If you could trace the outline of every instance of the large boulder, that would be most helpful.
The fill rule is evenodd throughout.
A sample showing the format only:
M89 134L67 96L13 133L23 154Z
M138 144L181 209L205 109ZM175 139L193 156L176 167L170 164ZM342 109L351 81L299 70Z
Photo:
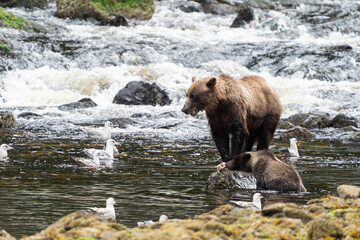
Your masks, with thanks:
M162 88L155 83L149 84L151 83L140 81L130 81L124 88L119 91L113 100L113 103L117 104L134 105L151 105L155 106L157 103L161 106L168 105L172 102L166 90Z
M50 0L1 0L0 2L0 6L3 7L17 7L34 8L44 8L49 4Z
M63 18L75 18L86 19L91 17L99 21L103 24L122 25L127 25L125 18L134 18L140 20L147 20L151 18L153 14L155 9L155 5L153 0L114 0L110 1L92 0L56 0L57 8L56 16Z
M12 128L16 127L16 122L15 118L13 114L9 112L0 112L0 129L5 128Z

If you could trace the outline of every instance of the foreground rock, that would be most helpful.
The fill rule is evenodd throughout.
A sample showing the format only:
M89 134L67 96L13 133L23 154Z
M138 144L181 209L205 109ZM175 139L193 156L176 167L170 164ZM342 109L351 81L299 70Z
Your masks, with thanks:
M151 18L154 12L155 8L153 0L135 1L109 1L87 0L56 0L57 8L56 16L63 18L75 18L86 19L91 17L97 20L103 24L109 24L117 26L122 25L127 25L126 18L134 18L140 20L147 20Z
M124 88L119 91L113 100L113 103L119 104L132 105L151 105L155 106L157 104L161 106L168 105L172 102L167 91L155 83L151 84L147 82L137 81L130 81Z
M39 233L29 237L21 238L25 240L36 239L71 239L84 238L89 239L93 238L100 239L173 239L225 239L292 239L358 239L360 235L360 226L359 222L360 198L342 198L330 195L311 200L305 205L298 205L294 203L277 203L265 206L262 211L256 210L241 209L228 204L219 207L209 212L196 216L192 219L180 220L172 220L133 228L129 228L108 219L102 218L84 211L72 213L62 218ZM359 187L340 186L341 191L360 191ZM9 239L15 239L2 230L0 237L5 236Z
M9 112L0 112L0 129L5 128L15 128L16 126L16 122L15 118L13 114Z

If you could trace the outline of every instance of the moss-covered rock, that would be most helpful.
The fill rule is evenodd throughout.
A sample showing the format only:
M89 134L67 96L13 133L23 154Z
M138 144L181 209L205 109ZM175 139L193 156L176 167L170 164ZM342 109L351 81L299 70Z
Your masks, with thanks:
M0 6L0 27L7 27L12 28L19 29L31 32L44 32L45 30L44 28L30 21L28 21L21 17L19 17L13 14L6 11L4 11Z
M85 211L72 213L62 218L39 233L29 237L22 238L23 240L38 239L86 239L90 240L99 239L151 240L156 239L170 240L187 239L200 239L204 240L217 239L221 240L238 239L347 239L360 239L360 204L352 204L360 199L342 198L328 195L320 198L311 200L305 205L299 205L292 203L278 203L266 206L261 210L253 210L238 208L228 204L219 207L209 212L196 216L192 219L178 220L168 220L164 222L157 222L151 225L145 225L133 228L128 228L112 220L103 218ZM5 236L5 239L15 240L5 232L0 232L0 239Z
M0 129L5 128L15 128L16 126L16 121L14 115L10 112L0 112Z
M34 8L44 8L49 4L50 0L1 0L0 2L0 6L3 7L17 7Z
M155 10L155 6L153 0L142 0L144 1L136 0L81 0L56 0L57 7L57 11L56 16L63 18L76 18L85 19L90 17L94 18L102 23L109 23L111 19L116 18L120 16L127 18L133 18L141 20L147 20L151 18Z

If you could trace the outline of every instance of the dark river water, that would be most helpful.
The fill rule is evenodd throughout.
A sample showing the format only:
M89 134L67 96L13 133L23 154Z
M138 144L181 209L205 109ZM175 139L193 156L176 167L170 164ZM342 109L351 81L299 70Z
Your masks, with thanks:
M255 8L255 19L241 28L230 28L236 14L219 15L203 13L198 3L184 0L156 1L156 12L148 22L131 22L129 27L100 26L91 21L60 19L54 17L56 6L53 0L47 9L26 10L21 8L10 8L6 10L43 25L47 29L47 33L32 33L0 27L0 39L7 39L15 50L10 54L0 54L0 111L12 111L17 121L17 128L0 131L0 143L8 143L16 149L9 152L9 160L0 162L0 227L16 237L34 234L66 214L92 206L103 207L108 196L115 198L117 222L133 228L138 221L157 220L162 213L172 218L190 218L233 200L249 200L256 191L252 189L224 190L209 190L204 187L209 176L220 162L220 158L209 132L203 112L194 118L183 114L181 110L192 76L201 77L215 75L224 72L236 77L248 74L256 74L265 78L278 93L285 108L282 119L297 113L327 114L330 118L342 113L360 122L360 3L356 1L272 1L275 7L271 9ZM360 184L360 146L347 140L360 128L311 130L310 131L316 136L314 141L298 141L300 158L284 160L298 170L308 191L303 194L282 194L274 192L262 192L269 202L288 201L301 204L314 197L335 193L339 184ZM113 138L120 143L119 152L112 165L98 170L79 168L74 159L85 156L83 148L102 148L103 141L89 138L80 130L80 126L101 127L107 119L114 123ZM155 82L168 90L172 103L167 106L130 106L111 104L118 91L132 80ZM91 98L99 106L86 109L60 110L57 106L85 98ZM290 143L278 141L280 132L276 132L271 149L279 158ZM40 117L35 119L20 118L23 112L37 113ZM185 12L180 9L189 4L200 11Z

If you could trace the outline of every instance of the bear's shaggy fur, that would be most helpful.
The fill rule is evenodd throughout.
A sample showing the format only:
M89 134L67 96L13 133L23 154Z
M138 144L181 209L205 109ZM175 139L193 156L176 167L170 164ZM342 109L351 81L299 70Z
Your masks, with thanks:
M267 150L261 150L263 151L251 152L246 152L238 155L232 160L226 163L222 163L222 166L231 170L238 170L253 173L256 179L257 185L257 189L270 190L275 190L285 192L289 191L302 192L307 192L303 184L300 176L296 169L278 159L271 151Z
M279 98L275 90L271 88L263 78L254 75L241 77L237 79L225 74L221 74L216 77L209 77L198 80L193 83L188 90L187 95L187 99L182 110L186 114L196 115L200 111L205 110L210 127L212 136L219 151L223 162L227 162L235 156L245 151L251 151L255 141L258 141L257 150L268 149L279 121L283 108ZM231 154L230 151L230 134L232 135L231 142Z

